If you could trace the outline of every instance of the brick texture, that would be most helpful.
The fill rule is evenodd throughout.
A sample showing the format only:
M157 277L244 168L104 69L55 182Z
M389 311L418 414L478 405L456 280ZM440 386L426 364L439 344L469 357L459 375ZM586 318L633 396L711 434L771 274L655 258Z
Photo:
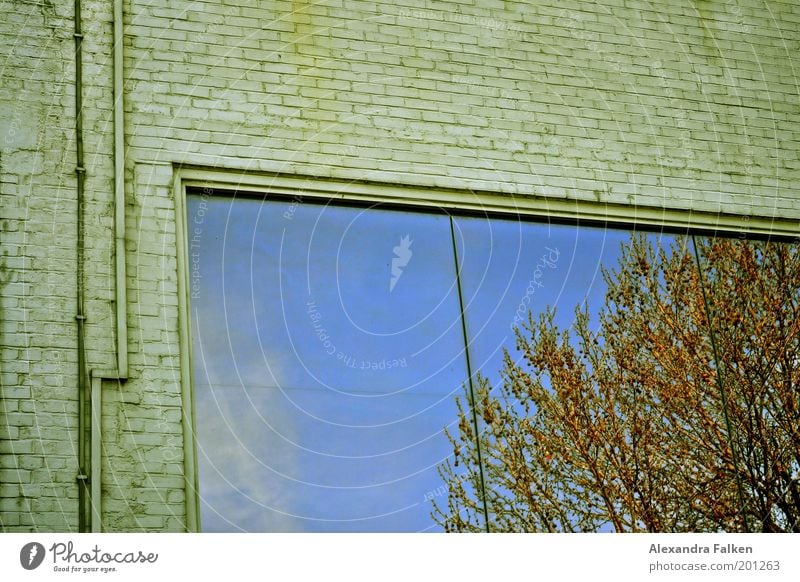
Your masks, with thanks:
M185 520L184 503L175 211L170 189L175 164L500 192L512 196L537 196L800 220L800 60L800 4L794 1L741 0L649 2L643 0L429 1L126 0L125 15L126 202L130 381L104 384L103 521L108 531L182 531ZM48 0L0 1L0 194L2 201L0 368L0 531L74 531L77 527L76 279L75 80L72 4ZM114 366L112 1L84 0L84 134L86 153L86 263L87 363L90 369Z

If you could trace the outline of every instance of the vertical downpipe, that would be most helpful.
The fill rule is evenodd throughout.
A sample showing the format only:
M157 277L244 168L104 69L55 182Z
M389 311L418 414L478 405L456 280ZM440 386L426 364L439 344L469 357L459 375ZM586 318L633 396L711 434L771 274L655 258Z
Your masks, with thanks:
M84 304L84 187L85 176L84 156L82 135L83 131L82 112L82 43L83 37L81 23L81 0L75 0L74 7L75 79L76 180L77 220L76 263L76 303L78 382L78 506L79 517L78 532L88 531L89 517L87 510L89 491L87 432L90 427L86 421L86 411L88 403L84 332L85 319Z
M123 95L124 89L123 66L123 0L114 0L113 13L113 83L114 113L114 160L115 183L114 187L115 239L115 270L117 361L117 377L121 382L128 378L127 318L126 259L125 241L126 237L125 216L125 189L124 178L125 156L124 133L124 106Z
M90 385L85 353L84 273L85 175L83 139L82 70L82 17L81 0L74 0L75 84L76 178L77 217L76 268L76 302L78 381L78 521L78 532L99 532L102 528L101 471L102 413L101 408L102 398L101 391L103 378L123 383L128 376L127 341L127 303L125 257L124 150L123 68L123 33L122 0L114 0L113 7L114 41L113 56L114 138L114 178L116 313L116 370L93 370Z

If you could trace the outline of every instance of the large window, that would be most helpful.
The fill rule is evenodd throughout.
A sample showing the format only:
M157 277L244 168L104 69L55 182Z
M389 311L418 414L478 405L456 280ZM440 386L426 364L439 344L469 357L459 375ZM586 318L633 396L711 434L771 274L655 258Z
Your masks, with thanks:
M597 327L607 288L606 272L619 263L623 247L635 239L657 248L680 248L682 238L656 233L643 235L624 230L530 222L515 219L400 210L384 206L360 207L276 198L190 194L188 202L189 267L193 348L193 373L202 527L204 531L440 531L443 525L433 516L434 504L446 508L451 487L465 488L461 500L477 500L471 509L476 529L482 529L481 519L499 520L500 506L479 508L491 484L476 481L472 470L454 456L454 443L474 425L480 434L488 430L481 415L468 410L480 374L493 391L501 388L504 350L521 363L514 329L552 309L554 325L567 329L576 322L576 308L586 308L590 327Z

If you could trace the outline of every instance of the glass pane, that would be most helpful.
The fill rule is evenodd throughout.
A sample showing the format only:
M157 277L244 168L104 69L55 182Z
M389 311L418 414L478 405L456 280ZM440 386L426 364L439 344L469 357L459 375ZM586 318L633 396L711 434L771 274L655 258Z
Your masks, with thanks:
M486 377L495 385L499 382L504 347L514 353L515 339L514 328L528 321L529 312L536 318L550 306L556 309L555 323L561 328L567 328L575 321L575 308L588 302L595 326L597 310L602 306L606 287L602 275L602 266L611 267L617 262L621 242L630 240L631 234L626 231L502 220L490 220L478 218L458 218L455 223L472 367Z
M671 432L678 444L701 432L690 459L677 459L683 467L680 484L687 488L714 479L714 487L704 487L693 502L694 512L715 517L704 522L705 528L757 532L797 532L800 528L800 441L797 434L800 421L797 392L800 377L800 253L797 245L784 242L698 237L696 242L702 277L683 301L695 308L686 311L684 336L693 332L705 341L695 343L697 357L681 362L687 376L702 379L698 383L703 407L683 413L682 424ZM664 359L676 360L681 354L666 349Z
M466 378L464 350L449 224L447 216L280 201L189 196L188 213L192 309L194 381L202 526L205 531L412 531L435 529L430 503L441 483L436 467L453 451L443 430L456 422L455 398Z
M476 383L477 411L473 421L478 427L482 465L478 467L468 439L463 442L471 474L484 474L490 531L608 531L618 522L630 529L643 527L639 512L624 504L629 497L606 495L618 516L606 511L602 492L617 491L616 483L630 484L628 464L619 458L652 458L656 447L641 437L639 396L641 376L627 371L638 356L639 340L624 339L630 328L618 324L634 314L626 309L609 314L607 307L624 296L643 297L665 283L635 274L640 267L649 273L656 260L646 253L627 260L634 274L623 281L619 296L609 296L606 275L618 271L625 252L632 256L631 245L643 248L662 242L668 247L674 238L655 235L640 236L625 231L460 217L455 224L472 368L486 380ZM481 502L477 495L457 492L450 495L453 506L460 509ZM473 529L481 524L475 517L467 523L448 516L447 524L460 531ZM597 480L621 467L620 476L597 488ZM533 331L525 329L519 346L514 329L532 324ZM643 284L640 295L628 290ZM457 476L446 479L450 491Z

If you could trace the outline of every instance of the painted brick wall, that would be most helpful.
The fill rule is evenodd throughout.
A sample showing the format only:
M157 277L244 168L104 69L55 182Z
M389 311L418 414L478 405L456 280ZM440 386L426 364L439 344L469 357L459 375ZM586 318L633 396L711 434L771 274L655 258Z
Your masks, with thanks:
M799 216L800 202L793 189L798 177L798 78L795 66L800 40L800 6L795 2L678 0L674 2L545 0L518 2L488 0L375 2L332 0L309 2L218 1L133 2L129 11L129 66L132 157L352 178L669 207Z
M794 189L800 178L800 4L793 1L737 0L650 2L633 0L427 1L125 0L126 202L130 381L104 384L103 510L105 527L111 531L183 530L184 510L175 212L171 191L174 164L183 164L539 196L800 219L800 197ZM0 1L0 195L2 199L0 370L0 530L66 531L77 528L76 428L74 51L72 4L41 0ZM110 0L84 0L84 112L87 176L86 260L87 363L90 368L114 367L112 8Z
M0 7L0 31L3 47L0 53L0 203L2 234L2 255L0 266L0 375L0 529L11 531L70 529L77 509L77 464L73 449L76 423L75 372L77 361L74 326L75 304L75 212L73 122L71 106L74 96L71 22L66 9L48 4L5 2Z
M0 194L2 198L2 259L0 275L2 290L0 437L0 531L76 531L78 524L76 277L75 70L72 5L42 1L1 3L3 59L0 63ZM127 208L131 231L128 254L131 380L126 383L104 382L103 489L104 525L108 531L184 530L183 461L177 327L177 289L174 253L174 213L163 206L167 193L150 194L146 180L133 188ZM83 26L85 189L85 293L87 369L109 369L115 366L113 228L112 3L84 1ZM174 257L165 258L164 242Z

